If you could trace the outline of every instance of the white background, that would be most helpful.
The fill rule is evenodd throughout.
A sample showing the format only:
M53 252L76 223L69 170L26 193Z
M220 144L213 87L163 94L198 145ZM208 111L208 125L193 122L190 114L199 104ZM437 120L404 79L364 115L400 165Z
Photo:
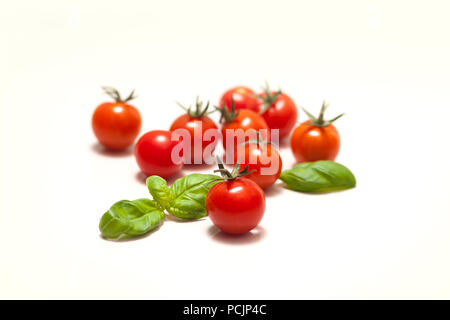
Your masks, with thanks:
M445 1L71 1L3 1L0 6L0 188L0 298L323 298L450 298L450 256L449 145L450 5ZM312 195L297 193L274 186L267 194L267 210L259 229L242 237L229 237L217 232L208 218L187 224L167 220L159 230L137 241L109 242L99 237L98 224L101 215L117 200L144 197L148 194L131 151L120 155L106 154L97 144L89 123L96 105L108 99L100 90L101 85L114 86L126 93L135 88L139 96L134 102L143 116L143 133L153 129L166 129L181 111L172 101L192 102L197 94L216 103L225 89L240 83L258 89L266 80L290 94L298 104L318 113L323 98L330 102L329 117L347 112L336 124L341 134L342 147L337 160L352 169L359 183L355 189L332 194ZM285 169L294 164L289 147L281 148ZM182 173L213 170L190 168Z

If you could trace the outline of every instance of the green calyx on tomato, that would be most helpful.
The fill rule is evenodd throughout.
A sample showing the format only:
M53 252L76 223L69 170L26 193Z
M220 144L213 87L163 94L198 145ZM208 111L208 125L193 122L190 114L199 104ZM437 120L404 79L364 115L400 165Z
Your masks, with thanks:
M271 144L269 145L275 146L275 144L271 141L264 140L261 136L261 134L259 131L252 129L249 130L253 132L254 132L256 136L256 139L250 139L242 143L241 145L257 144L260 148L262 148L266 145Z
M321 110L319 116L317 118L309 112L304 108L302 107L303 110L310 120L312 125L318 127L325 127L329 125L344 115L344 113L341 114L334 118L330 120L324 120L324 114L329 105L324 101L322 104Z
M251 173L255 171L256 170L253 170L249 171L249 166L247 165L243 170L239 171L240 167L240 159L237 159L237 161L231 172L225 168L220 158L218 156L217 158L217 162L219 169L214 170L215 173L218 172L221 174L222 178L217 179L217 181L232 181L238 178L238 177L242 177Z
M135 90L133 89L129 95L124 99L122 99L120 94L118 90L114 88L105 86L102 87L102 88L105 94L106 94L112 98L116 102L120 102L125 103L134 99L138 96L135 95Z
M216 110L220 112L221 114L219 122L222 123L227 123L225 124L231 123L236 119L239 114L239 111L236 111L234 100L232 97L231 102L230 112L228 109L225 104L225 102L222 102L222 107L216 107Z
M178 102L175 103L184 110L185 110L187 114L193 118L200 118L204 116L212 113L216 111L215 110L208 112L208 109L210 105L210 104L209 100L203 108L203 101L199 101L199 96L196 97L195 105L195 109L192 108L192 105L189 105L189 107L185 107L185 106Z
M260 115L261 114L265 113L270 106L275 102L279 95L283 94L280 88L278 91L274 92L271 91L268 82L266 82L262 88L263 92L264 90L265 96L255 95L255 97L263 101L263 107L260 111Z

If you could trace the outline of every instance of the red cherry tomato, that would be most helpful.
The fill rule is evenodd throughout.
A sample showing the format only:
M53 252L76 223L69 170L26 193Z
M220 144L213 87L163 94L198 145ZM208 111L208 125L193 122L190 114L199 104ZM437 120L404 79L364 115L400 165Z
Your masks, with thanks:
M316 118L306 111L311 120L308 120L299 125L294 131L291 137L291 148L295 157L298 162L309 162L321 160L334 160L337 156L340 146L340 139L338 131L332 123L333 122L343 115L342 114L331 120L327 121L323 119L324 112L327 107L324 102L319 118Z
M135 147L135 157L138 165L144 174L148 176L152 175L156 175L167 178L175 174L181 169L183 164L182 161L178 162L175 161L172 156L172 152L177 145L182 142L176 141L172 141L171 138L172 132L161 130L154 130L146 133L140 137Z
M216 139L218 136L218 128L212 119L205 114L208 109L209 103L202 110L202 103L197 100L196 103L196 110L186 109L187 113L178 117L171 125L170 130L174 131L178 129L184 129L188 131L190 140L190 156L186 154L185 163L197 163L197 160L203 162L206 160L203 156L206 148L211 145L208 151L212 155L217 143ZM204 134L209 130L216 130L210 137ZM196 142L201 148L195 148Z
M257 226L263 217L265 209L265 198L264 193L260 187L254 182L245 178L238 178L234 180L221 182L213 186L208 193L206 199L206 210L213 223L222 231L231 234L240 234L248 232Z
M279 129L279 138L280 140L289 135L295 124L296 124L298 115L297 108L293 100L287 95L281 92L269 91L267 88L267 91L258 95L262 98L260 101L260 109L263 117L271 129Z
M248 167L248 171L255 171L245 176L245 178L252 180L264 189L274 184L281 174L282 166L282 159L277 149L270 144L264 143L251 142L249 143L245 143L239 146L237 152L235 153L234 164L236 164L239 158L240 167L238 171L243 171L247 165Z
M189 162L194 164L196 159L200 159L204 163L203 154L206 148L212 143L211 153L213 152L217 143L215 140L215 138L210 140L205 139L205 132L211 129L218 130L216 125L212 119L206 116L199 118L195 118L187 114L185 114L177 118L172 124L170 128L171 132L177 129L187 129L191 137L190 142L191 147L190 152ZM200 149L195 147L195 140L199 141Z
M117 90L110 88L104 88L105 92L115 99L115 102L106 102L99 105L94 112L92 119L92 127L95 135L100 143L107 148L113 150L122 150L132 145L134 141L139 133L141 126L141 117L139 111L133 106L125 102L129 101L134 98L133 91L128 98L122 100Z
M219 102L219 107L222 108L224 103L227 106L228 110L231 110L231 103L233 99L235 106L235 110L245 109L249 109L258 113L259 109L259 99L255 97L255 92L249 88L244 86L238 86L233 88L232 88L225 92L222 96Z
M257 113L253 111L245 109L242 109L236 112L226 113L228 112L222 109L223 114L228 114L223 117L225 121L222 125L221 132L222 130L222 141L224 149L227 150L227 130L230 130L233 134L237 130L242 129L244 133L249 133L249 130L254 130L261 133L262 138L266 141L270 141L270 131L268 126L265 120ZM231 144L235 150L239 142L237 136L234 136L234 140L232 144ZM242 142L250 140L247 135Z

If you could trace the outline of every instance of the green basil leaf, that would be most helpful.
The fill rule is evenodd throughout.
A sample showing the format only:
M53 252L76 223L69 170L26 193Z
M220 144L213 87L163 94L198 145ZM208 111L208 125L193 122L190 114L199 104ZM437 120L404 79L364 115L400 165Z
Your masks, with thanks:
M296 165L292 169L283 171L279 178L285 183L287 188L297 191L316 193L322 193L346 189L355 187L356 183L356 180L352 172L346 167L338 163L331 161L317 161L315 162L307 162Z
M125 200L116 202L102 217L100 221L99 228L103 237L107 238L116 239L138 236L142 235L158 227L164 218L164 213L160 208L156 202L148 199L138 199L133 201Z
M146 181L146 184L150 193L155 201L164 209L166 209L171 199L171 196L169 187L167 185L167 181L162 178L158 176L154 175L149 177L148 177Z
M184 177L177 179L172 185L170 189L171 195L171 199L167 208L166 209L170 214L183 219L197 219L206 216L205 202L206 196L210 188L220 181L213 181L220 178L219 176L208 174L191 174Z

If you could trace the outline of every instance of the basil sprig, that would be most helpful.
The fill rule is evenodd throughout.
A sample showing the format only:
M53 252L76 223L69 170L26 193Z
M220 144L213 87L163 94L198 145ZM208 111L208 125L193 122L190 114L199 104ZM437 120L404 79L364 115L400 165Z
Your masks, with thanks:
M336 162L330 161L317 161L315 162L307 162L298 164L291 169L283 171L280 176L280 180L285 181L285 187L292 190L310 193L324 193L352 188L356 186L356 180L352 172L346 167Z
M221 180L219 176L207 174L190 174L175 181L169 189L166 180L158 176L151 176L147 178L146 183L153 200L147 199L138 199L133 201L123 200L115 203L102 217L100 221L99 228L103 237L110 239L119 239L140 236L158 227L164 221L165 211L179 218L193 220L206 216L205 201L206 196L210 188Z

